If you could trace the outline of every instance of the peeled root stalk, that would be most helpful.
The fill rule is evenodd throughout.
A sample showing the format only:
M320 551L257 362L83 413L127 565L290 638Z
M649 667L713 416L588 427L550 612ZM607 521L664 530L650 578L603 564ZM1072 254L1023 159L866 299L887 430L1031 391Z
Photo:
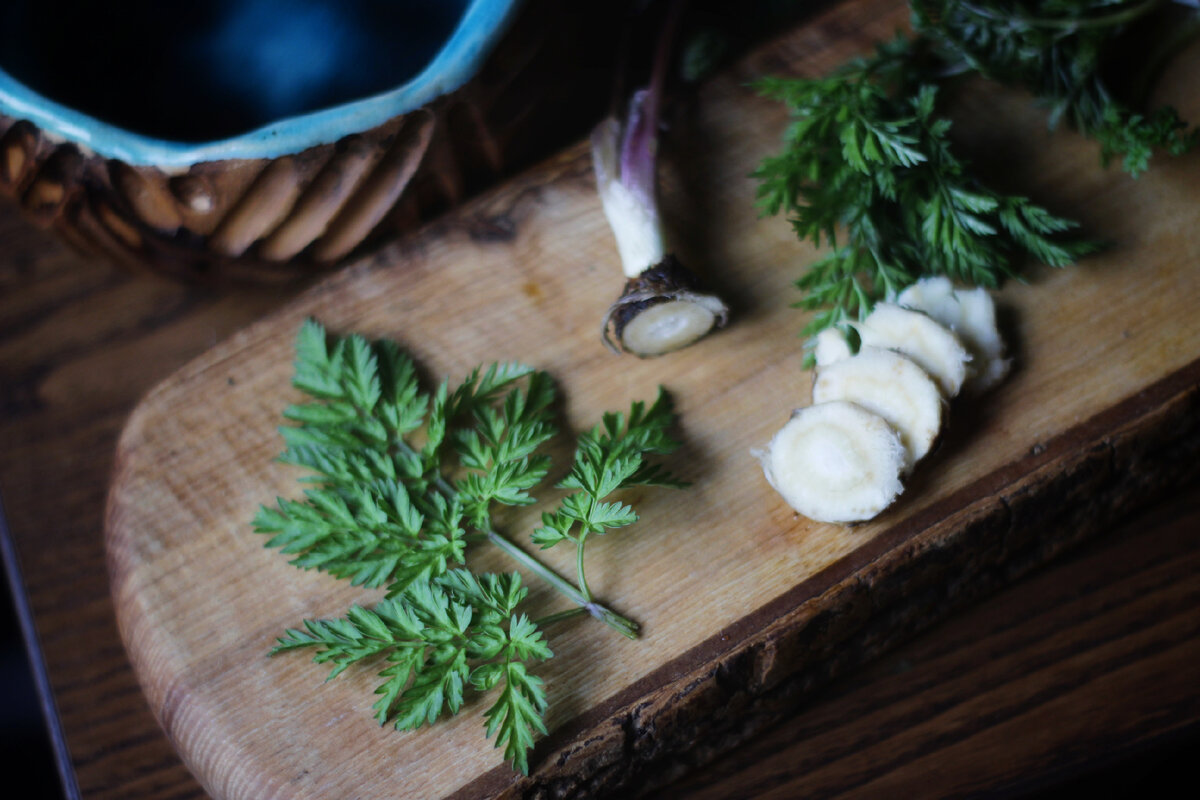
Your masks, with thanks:
M852 402L881 417L898 432L906 451L905 472L911 470L931 449L942 429L946 403L934 380L911 360L893 351L864 346L858 354L818 370L812 393L814 405L840 400Z
M658 208L656 171L659 77L650 89L634 93L624 125L614 118L605 119L592 133L593 166L604 211L614 235L627 281L622 294L610 307L602 323L602 339L612 350L630 352L640 356L657 356L689 345L713 330L726 325L729 309L718 296L700 291L696 277L667 250Z
M966 385L967 391L978 392L994 387L1008 374L1012 361L1005 357L1006 347L998 329L993 298L984 288L956 289L947 277L924 278L905 289L896 299L897 304L924 313L956 333L972 355Z
M853 403L842 401L831 401L799 409L773 438L761 458L767 480L793 509L811 519L822 522L849 523L870 519L886 508L902 491L901 477L907 462L907 453L895 429L879 416Z

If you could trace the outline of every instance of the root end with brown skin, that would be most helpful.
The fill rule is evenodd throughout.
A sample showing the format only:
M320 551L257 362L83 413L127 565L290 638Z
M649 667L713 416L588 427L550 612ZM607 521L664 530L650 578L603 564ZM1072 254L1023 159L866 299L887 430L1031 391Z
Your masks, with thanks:
M620 298L609 307L602 324L602 340L613 353L628 352L643 357L661 355L690 345L711 331L722 328L728 322L729 308L718 296L699 291L697 278L672 254L668 254L656 265L642 272L638 277L629 279Z

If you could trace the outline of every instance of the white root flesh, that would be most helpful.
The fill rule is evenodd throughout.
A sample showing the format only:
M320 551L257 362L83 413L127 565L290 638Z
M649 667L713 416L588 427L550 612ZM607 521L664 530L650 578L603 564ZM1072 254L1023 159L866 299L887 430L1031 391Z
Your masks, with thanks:
M624 273L627 278L636 278L646 269L661 262L665 255L665 234L656 208L644 198L636 196L633 191L620 180L620 150L622 126L616 118L608 118L598 125L591 137L594 170L602 206L616 242Z
M851 357L853 355L850 344L845 335L840 329L833 327L821 330L815 338L814 358L818 367L823 367Z
M829 327L816 335L812 354L818 367L812 390L813 406L797 411L772 440L767 451L759 454L767 479L793 509L814 520L841 524L871 520L902 492L902 479L934 446L943 428L949 401L962 390L979 391L1000 382L1011 366L996 324L994 302L984 289L956 290L947 278L932 278L913 284L890 303L881 303L854 328L862 345L856 355L844 330Z
M813 403L818 404L839 400L852 402L881 417L898 432L906 451L905 472L909 470L931 450L942 428L946 403L935 381L911 360L893 351L868 346L852 357L819 369L813 387Z
M717 296L697 291L695 276L672 255L668 254L660 263L627 281L622 295L610 307L602 323L602 340L615 352L630 352L642 357L658 356L688 346L714 329L723 327L728 319L729 309Z
M628 351L643 356L661 355L687 346L704 336L717 324L718 320L726 311L723 306L718 308L709 297L694 296L687 299L674 299L648 307L636 315L624 326L621 336L622 346Z
M926 314L888 303L880 303L857 327L863 345L897 351L913 361L934 379L947 400L957 396L968 374L968 365L972 357L956 335L947 327Z
M873 518L891 504L902 490L901 476L907 457L898 433L879 416L849 402L833 401L799 409L772 439L766 452L760 455L767 480L794 510L815 521L838 523L860 522Z
M925 278L905 289L896 299L897 304L922 312L956 333L973 356L966 383L967 391L978 392L995 386L1008 374L1012 361L1005 356L1006 348L997 326L994 300L984 288L956 289L947 277Z

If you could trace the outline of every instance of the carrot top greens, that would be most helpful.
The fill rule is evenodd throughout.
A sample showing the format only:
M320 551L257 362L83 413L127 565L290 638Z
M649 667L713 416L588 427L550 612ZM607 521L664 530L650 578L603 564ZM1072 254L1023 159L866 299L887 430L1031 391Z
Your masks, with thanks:
M287 446L279 460L311 471L302 500L281 499L260 509L253 526L301 568L321 570L367 588L386 589L386 596L372 607L353 606L343 618L307 621L279 638L273 653L315 647L315 662L333 664L332 678L356 662L372 662L382 679L374 708L379 722L410 730L460 712L468 690L496 695L485 715L487 732L517 769L525 773L535 734L546 732L543 717L547 702L541 679L532 674L533 665L553 656L540 628L585 613L633 639L639 626L600 603L593 596L585 574L584 540L634 524L639 516L630 505L607 497L629 486L685 486L653 459L679 447L668 431L676 419L663 390L651 406L635 401L627 413L607 413L593 430L580 436L573 464L558 487L575 490L544 515L530 542L544 549L569 541L577 550L575 582L565 580L494 527L491 514L496 506L527 506L537 502L531 492L551 471L550 459L538 450L558 433L552 408L557 392L548 374L516 363L501 363L474 370L454 389L445 381L432 394L421 389L413 363L393 342L370 342L358 335L332 339L320 325L309 320L299 331L294 385L313 400L285 410L285 417L298 424L280 428ZM527 593L519 573L480 574L472 569L473 543L493 545L565 596L574 606L534 621L520 608Z
M1103 162L1118 158L1134 176L1144 170L1156 149L1179 155L1195 145L1197 137L1169 106L1144 114L1118 100L1105 82L1102 69L1114 43L1132 21L1167 4L1161 0L911 0L915 36L899 36L869 56L853 60L824 78L767 78L758 84L759 91L786 104L793 113L781 153L764 160L756 172L759 208L766 214L786 213L799 237L832 248L796 282L803 294L797 306L818 312L804 331L808 335L864 317L879 300L893 296L922 277L942 275L971 286L996 287L1029 259L1060 267L1097 248L1076 235L1077 223L1053 214L1024 196L1000 194L983 184L954 150L949 135L951 123L938 113L939 89L956 75L975 73L1029 89L1050 111L1050 124L1064 120L1099 142ZM1157 62L1155 53L1145 52L1144 62Z

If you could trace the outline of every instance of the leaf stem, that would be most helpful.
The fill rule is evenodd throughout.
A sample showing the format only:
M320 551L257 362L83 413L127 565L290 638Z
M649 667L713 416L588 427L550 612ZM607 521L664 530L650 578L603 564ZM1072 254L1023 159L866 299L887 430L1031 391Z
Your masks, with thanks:
M562 620L572 618L586 612L586 608L578 607L573 608L551 614L534 620L534 624L540 628Z
M568 581L563 578L495 530L489 526L483 531L487 536L489 541L554 587L594 617L630 639L637 638L639 628L636 623L604 606L592 600Z
M637 623L594 601L583 583L583 591L560 576L549 567L523 550L491 526L489 522L478 528L487 540L541 578L578 605L583 610L628 638L637 639L639 628ZM457 491L442 475L436 474L433 480L436 488L449 499L457 496ZM417 455L410 445L399 437L394 445L411 457ZM581 565L579 565L581 580L583 575Z
M579 589L583 596L590 600L591 594L586 578L585 569L584 552L584 548L587 535L586 529L580 535L576 541L576 564Z

